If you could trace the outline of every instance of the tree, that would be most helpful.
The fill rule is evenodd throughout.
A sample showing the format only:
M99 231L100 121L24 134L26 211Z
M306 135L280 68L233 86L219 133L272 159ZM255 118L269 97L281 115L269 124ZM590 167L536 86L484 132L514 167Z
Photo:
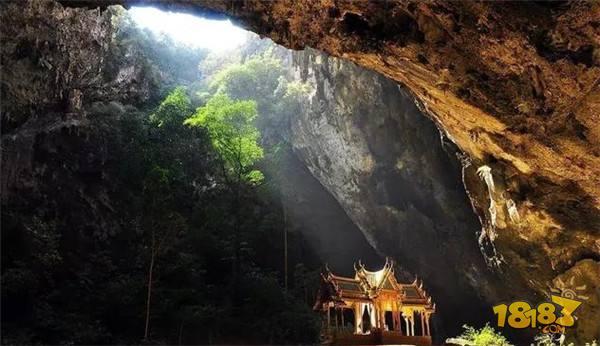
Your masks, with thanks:
M174 176L178 176L182 174L179 160L174 160L168 157L168 150L164 153L166 144L172 144L173 138L177 138L183 128L182 123L191 113L191 103L183 87L173 89L161 103L157 109L149 118L150 123L161 138L166 139L169 143L161 143L152 147L150 160L154 165L148 172L143 181L143 201L144 205L142 219L144 233L148 239L149 262L148 267L145 322L144 339L149 338L152 295L155 265L158 257L166 252L174 243L178 234L187 228L186 221L182 215L171 208L175 203L174 190L172 182Z
M281 58L274 56L274 52L269 50L257 56L253 56L244 62L230 65L218 72L210 82L210 90L218 92L223 92L236 100L246 100L251 99L257 101L257 108L260 115L257 119L257 125L264 134L262 141L267 147L283 140L283 135L289 126L288 122L291 117L303 111L302 104L308 100L308 96L312 91L309 85L296 80L288 68L284 68Z
M182 122L191 114L191 103L185 91L185 88L180 86L171 91L165 99L161 103L155 112L150 115L150 121L157 126L163 128L172 130L181 128Z
M218 93L225 93L235 100L258 100L258 109L261 116L272 113L273 107L276 103L277 99L274 92L282 82L280 78L285 72L279 59L278 59L266 55L253 57L241 64L232 64L216 74L210 84L210 88Z
M168 209L172 203L170 182L167 170L157 166L149 172L148 176L144 179L144 203L143 228L149 239L147 247L149 254L146 305L144 339L148 339L149 333L150 318L152 291L154 280L154 271L156 262L159 256L164 253L171 247L175 240L177 235L186 229L186 222L182 215L177 212Z
M260 134L254 123L257 114L256 101L233 101L226 94L218 93L211 98L204 107L199 108L193 116L185 121L185 124L192 126L199 126L206 129L214 149L221 155L224 177L229 183L238 184L245 182L254 184L262 181L262 172L252 169L255 163L263 157L263 150L258 143Z
M257 119L257 125L264 135L261 141L265 148L267 158L265 163L273 184L282 184L280 174L281 166L283 161L280 157L286 153L286 137L290 127L289 123L291 118L303 111L303 104L308 101L308 97L312 90L308 84L296 81L290 73L289 69L285 69L280 58L276 57L272 49L268 49L259 55L252 56L243 63L229 65L216 74L210 83L210 88L219 92L224 92L234 99L252 99L257 101L257 106L260 115ZM288 242L287 213L283 201L283 192L280 188L282 201L283 227L283 248L284 288L288 289Z
M223 176L232 193L233 237L232 245L233 249L232 272L234 291L236 288L240 266L240 201L242 188L247 185L254 185L260 183L263 179L262 173L254 168L255 163L263 157L263 150L258 143L260 134L254 123L257 116L256 101L237 101L230 99L225 93L217 93L208 101L204 107L199 108L194 116L186 120L185 124L204 128L207 132L213 146L220 156Z

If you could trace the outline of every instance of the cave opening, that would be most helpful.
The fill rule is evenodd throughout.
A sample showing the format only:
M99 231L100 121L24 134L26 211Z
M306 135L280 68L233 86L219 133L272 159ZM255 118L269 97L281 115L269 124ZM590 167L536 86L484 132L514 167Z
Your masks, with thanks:
M166 43L176 46L176 54L172 54L165 63L181 63L178 58L190 51L196 51L198 61L193 62L198 65L196 73L185 77L181 75L177 81L185 87L194 109L209 103L209 97L223 92L235 100L250 100L256 102L257 116L253 123L259 132L258 144L264 152L261 160L256 161L255 166L272 180L285 180L293 189L281 186L276 188L282 196L281 207L291 230L306 237L305 241L316 255L320 264L326 263L342 273L350 274L355 260L363 259L375 266L383 264L383 259L372 247L328 190L311 173L305 161L292 148L293 117L298 113L307 111L320 81L317 76L308 77L308 64L328 58L319 51L292 51L232 24L229 20L221 18L217 19L184 13L168 11L152 7L133 7L123 13L133 22L141 32L151 32L156 46ZM131 24L121 20L116 26L116 31L128 31ZM311 222L302 221L310 215ZM188 67L186 74L194 69Z
M374 270L393 258L398 281L421 283L438 307L431 321L434 345L461 333L464 324L480 327L496 319L491 306L518 298L536 300L558 274L578 267L563 283L584 278L591 288L597 256L590 246L570 248L569 236L595 245L586 227L597 219L592 195L572 179L556 182L535 172L525 175L509 140L484 126L505 126L489 117L497 109L487 104L473 110L479 98L492 96L490 85L503 78L479 66L464 68L462 58L445 46L446 34L461 36L474 23L488 22L453 13L440 22L461 21L446 32L418 12L428 5L385 6L397 21L385 21L380 11L368 16L361 6L342 10L334 6L323 12L331 28L323 36L342 35L331 50L316 41L295 40L298 22L263 21L275 12L244 14L248 7L235 2L225 9L195 13L195 3L158 4L161 8L107 6L97 9L94 2L27 0L25 7L10 1L2 5L2 150L2 338L13 344L120 344L149 343L182 344L315 343L326 333L325 318L313 311L325 263L341 276L354 276L358 259ZM589 69L596 65L594 46L589 43L566 49L551 39L547 24L529 31L536 52L551 63L572 64ZM524 113L550 97L540 76L547 70L532 67L534 101L512 107ZM432 43L453 61L430 89L427 69L441 66L436 51L418 48ZM343 333L359 320L370 329L373 316L356 317L347 306L334 316ZM532 240L561 226L573 226L573 235L557 234L543 250L529 251ZM534 330L502 330L514 343L532 339ZM410 312L416 334L426 335L429 324L422 314ZM549 272L534 267L546 262L554 246L561 257ZM572 117L579 141L592 138L584 122ZM408 51L420 65L402 65L393 54ZM236 21L289 47L304 49L291 50L234 25ZM532 118L506 130L524 133L538 121ZM511 107L511 88L498 88L503 107ZM396 324L394 313L382 310L382 329ZM464 73L468 82L455 87L449 80ZM400 320L399 332L409 335L408 321ZM454 106L466 112L463 118L453 118ZM490 148L512 154L490 155ZM537 213L536 199L548 214ZM584 158L576 155L572 161L581 166ZM520 75L504 79L519 84ZM554 204L544 191L559 199ZM529 280L529 270L540 275Z

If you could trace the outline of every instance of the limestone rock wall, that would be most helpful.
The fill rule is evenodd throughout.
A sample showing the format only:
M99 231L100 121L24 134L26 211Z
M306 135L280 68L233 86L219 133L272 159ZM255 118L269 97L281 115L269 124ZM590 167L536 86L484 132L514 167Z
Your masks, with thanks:
M383 256L393 256L406 272L420 275L438 304L438 334L444 334L446 329L457 331L463 323L478 323L492 318L485 313L492 302L509 299L518 292L506 292L499 281L499 273L489 267L480 251L478 238L481 228L462 183L461 153L456 148L417 107L412 96L394 82L378 74L345 61L311 50L295 53L295 61L306 80L314 89L305 110L292 119L289 139L296 153L314 176L328 189L352 220L361 230L371 245ZM533 293L520 287L519 294L529 296ZM414 280L414 275L409 275L403 280Z

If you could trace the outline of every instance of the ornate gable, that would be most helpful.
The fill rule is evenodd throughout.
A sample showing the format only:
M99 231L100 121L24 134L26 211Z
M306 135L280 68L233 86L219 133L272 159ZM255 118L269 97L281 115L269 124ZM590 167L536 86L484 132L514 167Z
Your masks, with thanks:
M358 267L355 263L355 270L356 272L355 279L360 280L363 286L371 295L378 294L383 289L400 291L400 286L397 282L394 273L394 262L390 259L386 257L386 262L383 268L378 271L368 271L364 266L360 260L358 263Z

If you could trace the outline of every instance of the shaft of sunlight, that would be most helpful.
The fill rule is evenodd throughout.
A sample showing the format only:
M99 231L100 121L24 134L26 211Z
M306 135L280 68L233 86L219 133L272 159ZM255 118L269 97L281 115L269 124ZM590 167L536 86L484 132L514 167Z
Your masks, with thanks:
M129 12L134 21L142 28L146 28L157 34L164 34L170 36L172 39L194 47L203 48L215 51L225 51L234 49L244 43L247 39L248 35L246 31L233 25L229 20L210 20L188 14L163 11L156 8L148 7L132 7Z

